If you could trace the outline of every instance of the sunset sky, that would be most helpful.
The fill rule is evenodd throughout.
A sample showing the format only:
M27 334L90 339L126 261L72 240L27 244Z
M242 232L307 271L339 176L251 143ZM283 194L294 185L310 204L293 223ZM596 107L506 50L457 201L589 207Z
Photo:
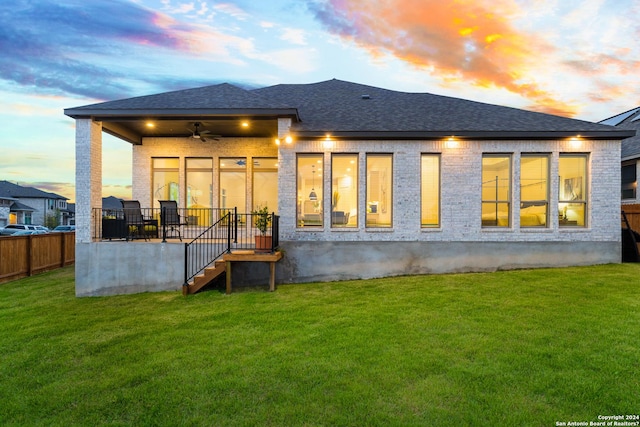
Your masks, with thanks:
M0 3L0 179L52 191L74 200L75 160L74 121L63 114L64 109L98 102L226 82L249 89L283 83L311 83L334 78L401 91L428 92L595 121L599 121L640 105L640 2L636 0L236 0L228 1L120 0L14 0ZM104 194L130 198L131 172L131 148L129 143L104 135Z

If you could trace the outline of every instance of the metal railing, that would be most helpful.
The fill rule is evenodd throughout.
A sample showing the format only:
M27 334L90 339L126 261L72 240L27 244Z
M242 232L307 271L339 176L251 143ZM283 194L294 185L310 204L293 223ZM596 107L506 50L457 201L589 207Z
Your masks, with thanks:
M164 219L169 216L159 208L141 208L140 213L135 215L135 220L131 221L131 213L122 209L102 209L96 208L92 211L94 226L94 240L105 240L162 239L162 243L170 239L179 239L185 241L185 261L184 274L186 283L213 263L225 253L235 250L252 250L256 252L273 253L279 246L279 216L274 213L265 214L249 213L238 213L236 208L178 208L179 221L172 221L165 223Z
M179 220L167 223L163 220L164 216L160 208L141 208L139 214L132 218L130 214L128 218L124 209L106 209L94 208L92 214L92 220L94 224L93 240L109 240L120 239L124 240L143 239L174 239L172 238L189 240L198 236L201 232L217 222L223 216L233 210L221 208L177 208Z
M233 219L236 215L234 210L228 212L224 215L215 223L203 231L190 242L185 244L184 284L188 284L190 280L200 273L224 254L230 251L234 240L234 228Z
M197 236L190 242L185 245L185 271L184 275L186 284L197 275L223 255L233 250L252 250L256 252L272 253L279 247L279 217L273 213L269 214L238 214L236 208L223 216L217 222Z

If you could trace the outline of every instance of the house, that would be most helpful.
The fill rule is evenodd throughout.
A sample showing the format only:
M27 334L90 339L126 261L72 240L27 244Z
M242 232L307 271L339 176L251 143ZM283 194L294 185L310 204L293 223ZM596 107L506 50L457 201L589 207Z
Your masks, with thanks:
M44 225L48 224L53 225L68 224L70 214L67 209L67 198L57 194L40 190L36 188L23 186L9 182L5 180L0 180L0 198L11 201L8 223L19 223ZM2 218L0 215L0 222Z
M10 223L10 207L16 200L10 197L4 197L0 196L0 227L3 227Z
M165 240L103 241L100 233L102 132L108 133L133 144L133 197L146 209L159 209L159 200L175 200L180 209L233 209L246 213L265 204L278 215L277 236L285 257L276 265L278 283L368 278L407 274L459 272L620 262L619 169L621 140L636 135L633 130L426 93L405 93L333 79L313 84L283 84L251 90L223 84L82 106L65 110L76 122L76 295L95 295L179 288L184 280L185 244L176 239ZM260 268L251 262L233 273L248 284L264 282ZM192 216L182 228L202 227L202 214ZM239 228L250 229L250 220Z
M602 121L599 123L615 126L621 129L636 130L636 136L623 140L621 150L622 171L621 174L621 196L623 205L634 204L640 204L640 194L637 190L637 177L640 176L640 136L637 131L640 131L640 107L635 108Z

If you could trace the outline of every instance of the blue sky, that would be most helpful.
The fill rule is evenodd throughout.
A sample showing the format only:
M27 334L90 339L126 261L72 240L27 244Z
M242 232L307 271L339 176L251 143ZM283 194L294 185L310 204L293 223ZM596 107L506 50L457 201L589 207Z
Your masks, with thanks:
M598 121L640 105L640 19L640 2L629 0L281 0L190 1L156 0L16 0L0 4L0 179L49 190L74 199L75 159L74 121L63 114L63 109L98 102L226 82L249 88L284 83L309 83L336 78L400 91L427 92ZM130 196L131 175L130 144L104 135L104 195Z

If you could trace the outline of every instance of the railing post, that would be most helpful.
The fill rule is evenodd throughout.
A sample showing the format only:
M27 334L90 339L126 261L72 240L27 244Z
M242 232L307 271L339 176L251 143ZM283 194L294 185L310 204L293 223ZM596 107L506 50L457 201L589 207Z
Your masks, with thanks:
M188 285L189 275L189 258L188 254L189 250L189 245L188 243L184 243L184 281L182 287L182 292L183 296L184 296L188 295L189 283Z
M270 252L273 253L275 249L275 242L276 238L274 232L275 229L277 228L275 224L275 214L273 211L271 214L271 237L272 235Z
M160 214L160 218L162 229L162 242L166 244L166 220L165 222L166 207L162 207L161 210Z
M237 207L234 207L233 223L234 231L234 243L237 243L238 223Z
M227 245L226 252L229 253L231 252L231 242L232 226L231 224L232 220L231 216L231 212L226 213L228 216L227 221L228 227L226 227L226 231Z

